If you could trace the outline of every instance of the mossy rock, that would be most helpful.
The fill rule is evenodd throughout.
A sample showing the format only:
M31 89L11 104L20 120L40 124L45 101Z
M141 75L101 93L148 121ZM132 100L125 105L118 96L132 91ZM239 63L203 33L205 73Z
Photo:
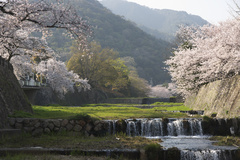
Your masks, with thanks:
M118 120L116 123L116 132L120 133L123 132L124 133L125 132L127 127L127 122L126 124L125 120Z
M147 157L147 160L159 160L160 158L160 154L161 148L160 144L156 143L151 143L153 144L150 144L146 146L145 147L145 153Z

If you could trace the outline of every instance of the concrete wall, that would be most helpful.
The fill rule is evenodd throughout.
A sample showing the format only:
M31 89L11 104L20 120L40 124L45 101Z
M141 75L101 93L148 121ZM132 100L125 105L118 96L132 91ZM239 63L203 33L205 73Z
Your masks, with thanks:
M239 117L240 115L240 75L239 75L223 80L219 80L208 84L202 87L196 95L192 95L186 99L185 104L186 106L190 107L195 110L204 110L205 115L211 116L211 114L216 113L217 113L217 117L222 118L224 117L231 118Z

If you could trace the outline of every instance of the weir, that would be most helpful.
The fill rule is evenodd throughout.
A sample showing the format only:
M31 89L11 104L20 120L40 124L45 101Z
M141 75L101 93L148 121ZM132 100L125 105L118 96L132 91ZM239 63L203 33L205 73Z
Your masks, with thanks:
M181 153L181 160L229 160L236 159L231 155L234 154L235 150L200 150L196 151L192 150L182 150Z
M163 120L159 118L154 118L156 119L128 119L123 122L126 124L120 124L123 126L125 125L126 127L119 127L122 129L121 132L125 133L129 136L143 136L147 137L166 136L183 136L185 135L190 136L194 136L199 135L199 136L203 135L203 132L201 123L202 119L176 119L172 118L166 119ZM108 121L109 125L109 132L110 134L114 134L120 130L116 131L116 128L119 128L116 120L112 120L114 121Z
M177 147L180 151L181 155L180 160L235 160L235 153L237 149L236 147L217 146L213 146L211 141L207 139L210 135L204 135L202 124L202 119L190 118L186 118L180 119L172 118L164 119L158 118L153 119L128 119L119 121L115 120L108 120L109 128L109 133L114 134L118 132L122 132L129 136L143 136L149 138L160 138L164 141L160 144L166 149L168 149L173 147Z

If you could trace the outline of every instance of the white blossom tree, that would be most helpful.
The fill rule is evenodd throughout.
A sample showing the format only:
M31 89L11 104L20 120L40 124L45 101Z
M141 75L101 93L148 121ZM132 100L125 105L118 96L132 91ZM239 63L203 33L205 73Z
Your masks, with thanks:
M66 93L70 91L70 92L74 92L74 87L76 87L79 93L82 89L87 90L85 89L90 89L90 85L88 84L88 80L80 79L79 76L71 71L68 71L65 64L63 62L59 61L58 61L54 58L52 58L46 61L41 61L36 68L36 71L41 74L42 74L46 77L47 77L48 84L50 84L53 89L58 93L60 98L63 98Z
M29 2L28 0L6 0L4 1L0 1L0 56L4 57L13 64L16 76L21 77L27 72L33 70L37 72L44 73L49 82L50 86L61 96L65 94L68 91L73 91L73 86L79 86L76 88L80 89L81 87L89 89L91 87L87 84L87 80L80 79L77 75L67 71L65 64L56 60L54 51L47 45L45 38L49 36L48 29L55 28L68 30L69 36L76 39L80 47L84 47L87 43L87 39L91 34L91 29L87 22L82 19L71 6L65 4L60 0L54 0L50 1L46 0L37 0ZM47 70L42 70L42 63L37 64L33 62L33 57L39 57L41 61L46 61L47 66ZM32 36L38 32L39 37Z
M218 25L209 25L197 28L195 27L189 27L181 28L179 33L181 37L188 37L185 42L180 45L174 53L174 55L170 59L166 61L166 64L169 65L168 69L172 77L172 80L177 84L178 92L182 93L186 96L194 92L197 92L199 88L203 85L213 81L222 79L230 77L239 74L240 68L240 23L239 19L234 19L223 22Z
M26 52L33 53L32 50L34 47L34 53L45 53L48 48L44 40L48 34L47 29L54 28L58 28L65 29L69 32L71 36L77 38L80 45L85 45L87 36L91 34L91 29L81 17L77 15L76 11L70 6L58 0L53 1L41 0L34 1L30 3L26 0L7 0L0 2L0 42L0 48L2 56L8 58L9 62L13 56L26 54ZM29 36L34 32L42 32L42 39Z
M167 98L169 98L173 96L174 94L175 96L175 84L172 83L168 83L167 86L163 85L160 85L154 86L150 88L150 92L148 94L149 97Z

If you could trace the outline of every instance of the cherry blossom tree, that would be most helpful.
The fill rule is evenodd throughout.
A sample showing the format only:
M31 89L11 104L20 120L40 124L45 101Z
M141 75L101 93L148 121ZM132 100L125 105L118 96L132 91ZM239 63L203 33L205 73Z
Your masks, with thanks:
M34 1L30 3L28 0L7 0L5 1L0 1L0 41L0 48L2 56L8 58L9 62L13 56L18 55L28 54L32 53L32 49L34 48L34 53L45 53L45 49L47 49L46 43L44 41L47 35L47 29L54 28L66 29L72 37L78 38L79 45L85 45L87 36L91 34L91 30L89 26L81 17L77 15L76 11L70 6L58 0L53 1L41 0ZM34 32L42 32L42 39L29 36Z
M47 81L54 90L54 91L58 93L60 98L63 98L66 93L70 91L70 92L74 92L76 87L79 93L82 89L86 90L91 88L89 84L88 85L88 80L80 79L79 76L72 71L68 71L65 64L63 62L59 61L58 61L54 58L52 58L46 61L41 61L36 67L36 71L41 74L43 74L46 78L47 76Z
M178 92L182 93L186 96L190 94L198 91L201 86L210 82L223 79L239 74L240 68L240 23L239 19L234 19L223 22L218 25L207 25L199 28L193 27L186 27L181 28L179 33L181 37L188 37L184 43L180 44L178 48L174 52L174 56L170 57L170 59L166 61L166 64L169 65L168 70L172 76L172 80L177 84Z
M171 83L168 83L167 86L161 85L154 86L150 88L150 92L148 94L149 97L167 98L169 98L173 96L174 94L175 96L175 84Z
M68 91L74 91L72 87L77 86L78 89L83 88L89 89L91 87L87 84L87 80L80 79L77 75L72 72L68 72L64 63L56 60L54 51L46 44L46 37L50 35L48 29L55 28L67 30L71 38L75 38L82 49L87 43L87 39L92 33L91 29L87 22L80 17L72 7L64 3L60 0L54 0L50 1L46 0L37 0L29 2L28 0L6 0L4 1L0 1L0 56L4 57L13 64L15 73L18 78L23 77L25 73L32 71L43 73L48 80L51 87L62 96ZM38 57L40 59L40 63L35 63L33 59L34 57ZM46 63L47 69L42 67L42 63ZM39 36L32 36L37 34Z

